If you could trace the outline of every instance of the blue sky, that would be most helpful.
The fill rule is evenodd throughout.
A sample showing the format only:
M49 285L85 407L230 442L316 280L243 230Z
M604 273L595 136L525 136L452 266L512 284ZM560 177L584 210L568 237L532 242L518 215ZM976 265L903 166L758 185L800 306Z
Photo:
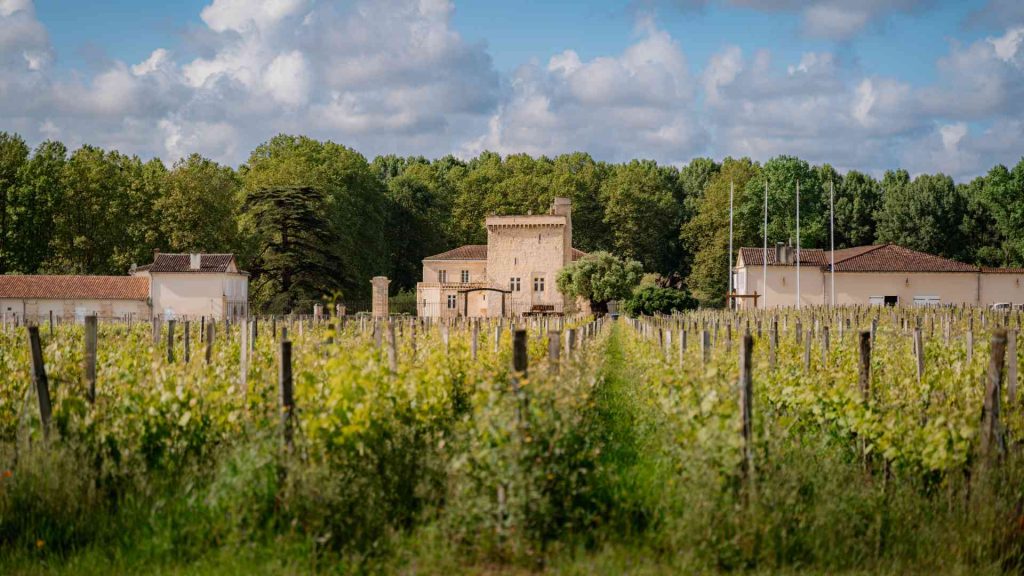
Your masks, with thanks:
M942 171L964 179L1024 155L1024 105L1024 2L1013 0L611 0L590 1L302 0L178 0L172 3L119 0L0 0L0 130L19 131L32 143L57 137L72 146L93 143L171 162L192 151L238 165L258 143L279 132L298 132L342 142L368 154L472 155L484 149L550 155L582 149L606 161L645 157L680 165L699 155L768 157L783 153L875 173L902 166L916 173Z

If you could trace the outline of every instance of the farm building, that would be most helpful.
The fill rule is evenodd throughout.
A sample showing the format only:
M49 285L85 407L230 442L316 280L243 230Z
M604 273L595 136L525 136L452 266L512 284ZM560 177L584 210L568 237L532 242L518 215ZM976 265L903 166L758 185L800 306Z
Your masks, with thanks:
M912 250L893 244L883 244L837 250L833 253L819 249L800 249L799 292L801 306L834 304L839 305L935 305L960 304L990 306L997 303L1024 304L1024 269L984 268ZM739 307L753 308L796 306L798 286L796 249L780 243L767 251L767 267L764 248L740 248L734 272L733 281Z
M0 308L4 322L43 321L52 316L63 321L80 320L88 315L96 315L101 318L147 320L155 316L165 318L196 318L204 316L221 319L239 317L248 313L248 273L239 270L233 254L162 254L156 251L153 263L132 268L127 276L41 275L14 275L0 276Z
M463 246L423 259L423 281L417 284L417 311L419 316L438 317L468 316L472 317L507 316L528 313L562 313L565 309L565 299L556 287L556 275L563 267L586 254L572 247L571 201L567 198L555 198L549 213L540 215L491 216L486 218L487 244Z

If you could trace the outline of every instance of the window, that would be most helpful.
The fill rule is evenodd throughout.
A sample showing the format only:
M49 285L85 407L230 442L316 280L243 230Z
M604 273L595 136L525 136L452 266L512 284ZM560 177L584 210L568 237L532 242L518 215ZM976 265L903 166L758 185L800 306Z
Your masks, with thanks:
M869 299L869 304L874 305L887 306L892 307L898 304L898 296L870 296Z
M446 283L447 281L447 271L445 270L439 270L438 273L438 282L441 283Z
M544 282L545 281L544 277L534 277L533 282L533 288L534 292L544 292Z
M514 277L510 279L509 287L510 291L515 292L520 291L521 287L521 279L518 277Z
M913 296L913 304L916 306L934 306L940 304L940 298L937 296Z
M468 270L462 270L461 273L461 282L464 283L468 283L470 280L470 274Z
M455 295L448 295L447 298L447 308L451 310L456 308L457 296Z

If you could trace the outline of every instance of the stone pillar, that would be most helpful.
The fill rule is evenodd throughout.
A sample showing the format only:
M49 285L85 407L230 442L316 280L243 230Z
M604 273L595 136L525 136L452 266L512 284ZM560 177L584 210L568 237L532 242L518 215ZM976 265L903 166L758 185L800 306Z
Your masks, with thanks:
M388 304L388 288L390 281L387 277L381 276L377 276L372 278L371 282L373 287L372 292L372 313L373 317L386 317L389 315Z

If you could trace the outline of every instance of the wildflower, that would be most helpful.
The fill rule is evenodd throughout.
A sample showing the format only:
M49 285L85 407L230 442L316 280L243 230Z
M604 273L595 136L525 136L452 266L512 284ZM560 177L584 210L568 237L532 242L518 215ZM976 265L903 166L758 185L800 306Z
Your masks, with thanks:
M4 470L2 474L2 478L8 479L12 477L14 473L10 470Z
M45 546L45 542L41 539L37 539L36 543L36 547L37 549L41 549Z

